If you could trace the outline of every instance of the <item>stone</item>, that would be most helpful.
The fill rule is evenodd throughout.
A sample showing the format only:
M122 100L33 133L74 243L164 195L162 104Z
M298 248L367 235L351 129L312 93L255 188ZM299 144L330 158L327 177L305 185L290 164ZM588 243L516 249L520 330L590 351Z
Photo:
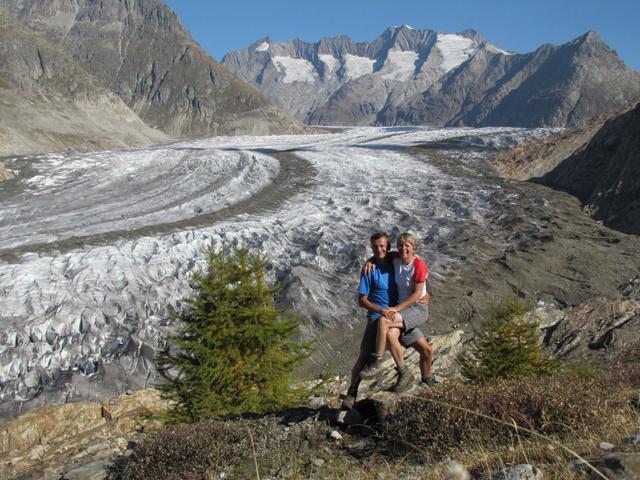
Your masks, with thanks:
M362 424L363 420L358 410L354 409L344 409L337 412L336 419L337 423L346 426L357 425Z
M541 480L544 478L541 470L530 464L521 464L503 470L499 472L492 477L492 480Z
M636 480L640 479L640 452L617 452L607 454L602 461L595 464L596 468L604 474L607 478L619 480ZM589 478L597 478L594 474Z
M611 450L615 448L616 447L612 444L608 442L602 442L599 444L599 448L603 450Z
M625 437L624 437L623 441L626 443L636 444L640 444L640 433L632 435Z
M447 465L446 480L470 480L471 478L470 474L463 464L457 461L450 461Z
M324 397L320 396L314 396L309 399L308 405L310 409L319 409L323 407L326 403L326 399Z
M104 480L108 478L108 470L112 462L108 461L98 461L82 465L64 473L63 479L67 480Z

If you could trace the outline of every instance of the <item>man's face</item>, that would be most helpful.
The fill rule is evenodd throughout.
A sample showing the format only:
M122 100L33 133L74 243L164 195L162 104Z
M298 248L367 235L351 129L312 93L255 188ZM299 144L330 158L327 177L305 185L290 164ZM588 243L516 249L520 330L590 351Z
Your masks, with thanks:
M383 237L371 242L371 246L373 251L373 254L376 259L381 260L385 258L387 254L389 247L389 243L387 238Z

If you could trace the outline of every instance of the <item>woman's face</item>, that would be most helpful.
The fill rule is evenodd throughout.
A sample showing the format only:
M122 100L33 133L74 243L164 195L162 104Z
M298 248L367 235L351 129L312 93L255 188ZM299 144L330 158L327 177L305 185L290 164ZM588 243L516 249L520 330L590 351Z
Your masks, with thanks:
M415 249L413 245L407 241L403 243L397 243L398 253L399 251L402 261L408 263L413 259L415 253Z

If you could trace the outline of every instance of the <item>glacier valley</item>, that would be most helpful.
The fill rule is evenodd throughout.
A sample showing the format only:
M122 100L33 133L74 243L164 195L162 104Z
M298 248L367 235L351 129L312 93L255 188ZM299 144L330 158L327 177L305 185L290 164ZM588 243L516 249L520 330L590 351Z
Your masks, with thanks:
M509 182L497 177L486 160L491 153L531 138L550 135L550 129L483 128L432 129L424 127L365 127L312 135L220 137L129 151L71 152L4 159L17 177L0 185L0 414L6 416L48 402L105 399L120 391L141 388L156 381L152 358L158 346L177 327L172 314L190 294L189 272L203 268L203 250L241 244L267 257L271 280L284 283L280 302L302 314L301 336L317 343L309 371L346 370L354 353L364 316L355 303L355 291L360 265L369 254L368 237L374 230L387 230L394 236L407 229L419 237L418 253L428 260L436 292L459 296L445 285L460 285L460 296L472 297L473 290L494 288L490 281L472 287L468 279L495 268L517 287L534 293L539 301L571 301L592 292L582 281L555 284L552 270L566 267L551 258L539 275L513 275L516 268L505 255L521 252L514 261L534 263L540 245L561 242L565 250L576 235L603 246L608 236L594 223L582 215L575 201L538 185ZM443 330L471 315L475 307L465 300L434 308ZM565 229L561 215L569 209L578 218Z

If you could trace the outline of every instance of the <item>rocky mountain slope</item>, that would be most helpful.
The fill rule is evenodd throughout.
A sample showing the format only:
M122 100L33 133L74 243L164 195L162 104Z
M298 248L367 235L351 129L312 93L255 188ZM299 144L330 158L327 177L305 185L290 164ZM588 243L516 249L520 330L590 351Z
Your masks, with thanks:
M542 183L568 192L578 197L592 216L606 225L627 233L640 234L640 136L640 103L634 109L608 120L585 146L567 158L540 179Z
M183 27L174 12L160 0L138 0L127 2L108 0L97 2L86 0L1 0L0 3L35 31L63 47L79 64L120 97L145 123L174 137L199 137L223 134L246 133L259 134L300 131L300 126L287 115L278 110L258 92L230 74L205 52Z
M531 53L522 55L510 54L488 43L472 29L456 34L445 34L403 26L390 28L372 43L354 43L347 37L326 38L312 44L297 40L274 44L267 38L259 40L247 49L228 53L221 62L233 72L258 88L277 105L310 124L474 126L503 125L530 127L575 125L586 118L629 104L640 97L640 74L629 69L594 31L560 46L544 45Z
M511 150L499 153L492 162L503 176L520 180L532 180L575 195L582 203L585 211L608 226L627 233L640 234L640 186L637 182L640 152L637 134L640 128L640 103L633 108L621 109L595 117L570 130L563 131L549 138L527 141Z
M62 50L31 31L0 7L0 41L3 46L0 55L0 155L19 154L85 148L106 148L149 145L169 140L166 135L145 125L138 116L129 109L125 103L84 70Z

